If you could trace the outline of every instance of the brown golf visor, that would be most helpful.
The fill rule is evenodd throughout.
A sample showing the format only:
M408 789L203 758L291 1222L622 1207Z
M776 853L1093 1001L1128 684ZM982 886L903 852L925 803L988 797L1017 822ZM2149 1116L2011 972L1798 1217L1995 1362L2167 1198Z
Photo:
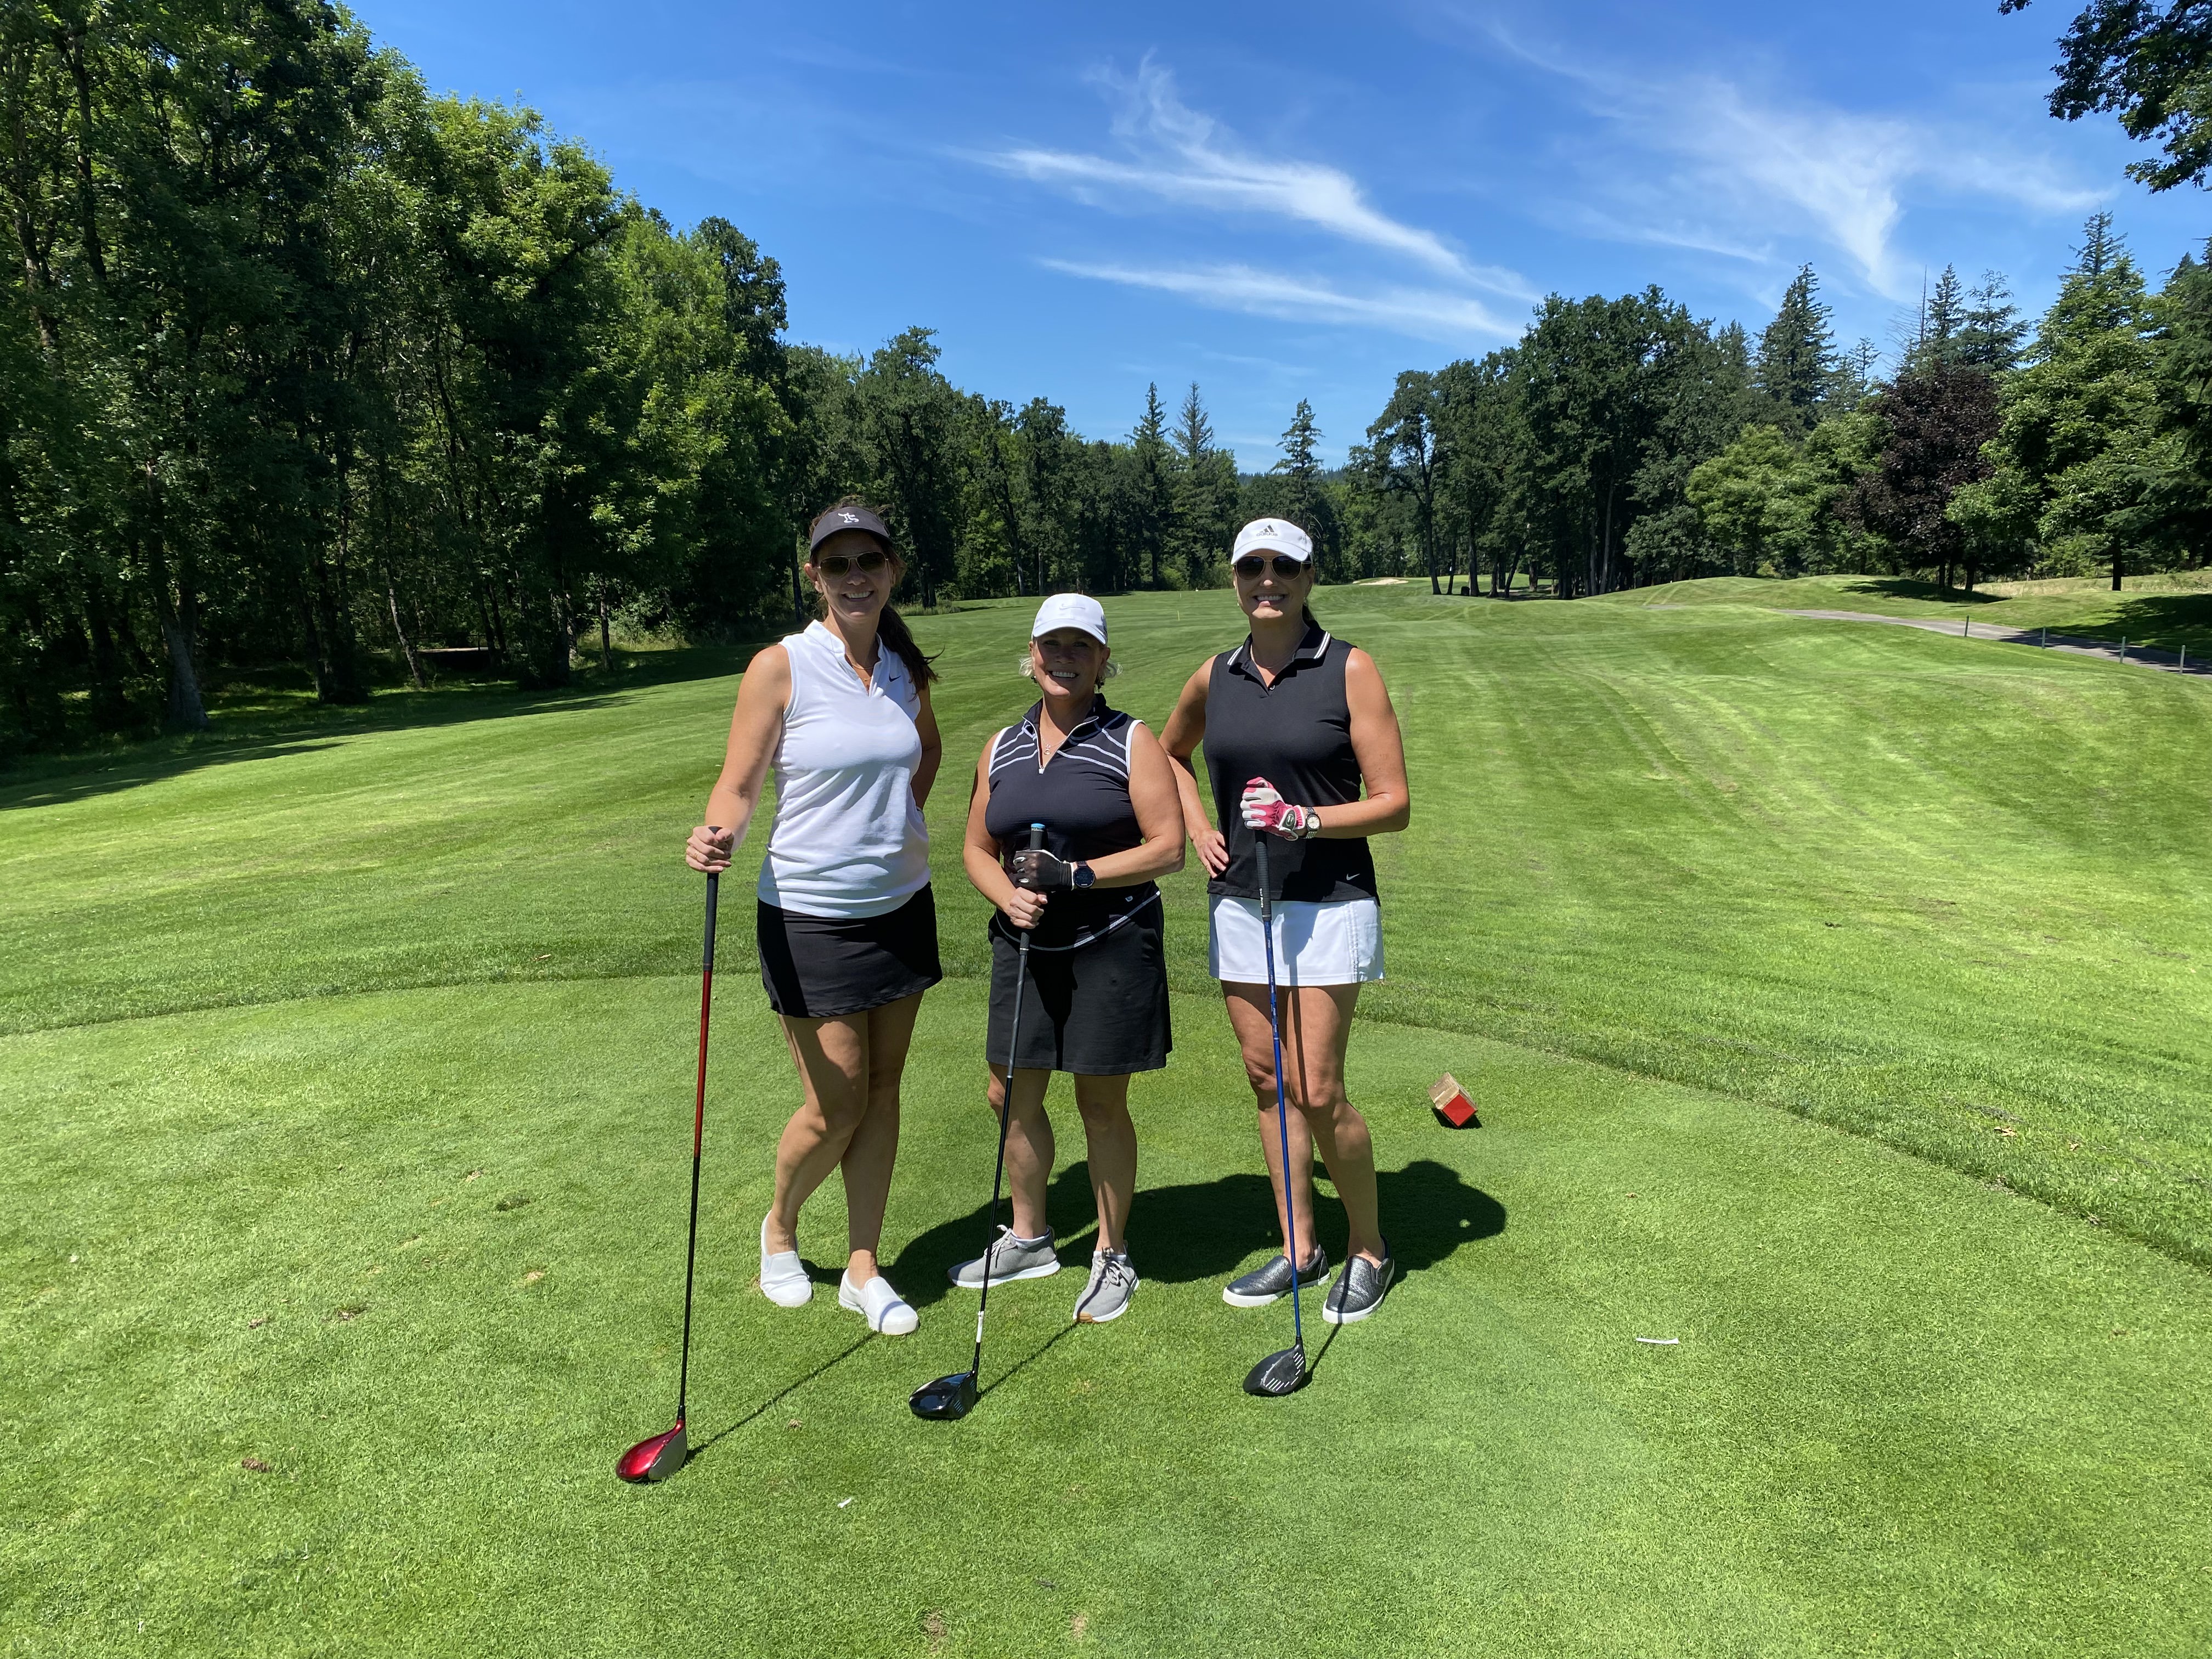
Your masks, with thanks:
M888 528L878 516L864 507L843 506L827 509L815 520L810 528L809 557L830 537L848 530L865 532L878 538L888 550L894 545Z

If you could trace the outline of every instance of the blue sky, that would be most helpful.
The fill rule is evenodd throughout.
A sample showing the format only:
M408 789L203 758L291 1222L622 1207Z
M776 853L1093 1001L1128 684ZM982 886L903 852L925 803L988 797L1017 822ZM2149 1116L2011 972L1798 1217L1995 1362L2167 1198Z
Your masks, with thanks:
M858 351L914 323L937 328L946 373L964 387L1016 402L1046 394L1091 436L1126 435L1152 380L1171 404L1194 379L1243 465L1266 466L1300 396L1313 401L1331 456L1360 438L1398 373L1510 343L1545 292L1615 294L1656 283L1702 315L1761 325L1798 264L1814 264L1844 342L1863 334L1887 348L1934 270L2002 270L2029 308L2046 303L2087 213L2108 208L2145 266L2160 272L2212 231L2212 204L2193 189L2152 197L2120 174L2137 151L2106 118L2061 125L2045 112L2056 40L2077 5L2051 0L2006 18L1993 0L1864 0L1848 7L1735 3L1237 4L757 6L641 0L618 6L538 0L365 0L357 15L422 69L433 89L526 102L608 161L623 186L681 225L721 213L783 263L795 337Z

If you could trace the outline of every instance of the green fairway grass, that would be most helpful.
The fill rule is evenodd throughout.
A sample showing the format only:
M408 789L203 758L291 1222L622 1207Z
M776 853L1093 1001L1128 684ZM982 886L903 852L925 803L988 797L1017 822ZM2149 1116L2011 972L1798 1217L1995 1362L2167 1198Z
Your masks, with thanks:
M1117 1324L1070 1328L1091 1218L1079 1164L1053 1190L1070 1272L994 1294L983 1403L957 1425L914 1420L905 1393L965 1360L973 1305L944 1273L981 1243L993 1122L981 1103L982 910L951 856L978 745L1026 702L1012 666L1030 608L1007 602L916 621L940 661L948 770L931 811L949 981L924 1002L884 1250L921 1330L877 1340L835 1304L833 1264L806 1310L778 1311L750 1289L775 1133L798 1092L750 969L750 879L726 881L693 1379L694 1465L663 1487L620 1486L612 1459L671 1415L681 1285L700 888L677 856L714 771L735 684L702 655L557 700L465 692L0 782L0 1652L518 1654L2198 1654L2212 1621L2212 1144L2206 686L2169 675L1675 595L1683 609L1437 599L1410 587L1324 591L1323 620L1378 656L1407 725L1415 825L1379 843L1391 979L1365 994L1350 1083L1376 1125L1387 1230L1407 1274L1376 1320L1332 1334L1309 1300L1314 1386L1281 1402L1242 1395L1243 1370L1288 1339L1288 1310L1227 1310L1218 1285L1272 1247L1248 1092L1204 965L1202 884L1168 883L1177 1052L1132 1092L1143 1153L1131 1242L1144 1286ZM1124 705L1157 722L1197 660L1239 634L1224 594L1110 599ZM1481 1129L1438 1127L1424 1090L1449 1068L1485 1107ZM840 1261L842 1209L833 1182L800 1230L811 1261ZM1062 1150L1081 1149L1062 1085Z
M1611 605L1743 605L1786 611L1832 610L1966 622L1984 627L2048 631L2071 636L2187 651L2192 658L2212 655L2212 572L2129 579L2125 591L2111 592L2108 578L1996 584L1969 593L1907 577L1838 575L1782 580L1745 578L1705 579L1601 596L1598 603Z

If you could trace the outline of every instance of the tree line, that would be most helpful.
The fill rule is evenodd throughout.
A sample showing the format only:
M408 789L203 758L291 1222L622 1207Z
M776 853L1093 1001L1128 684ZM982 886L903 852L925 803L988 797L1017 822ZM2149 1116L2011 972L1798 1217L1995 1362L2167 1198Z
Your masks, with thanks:
M2031 324L1994 272L1970 289L1948 267L1927 292L1885 376L1870 342L1839 350L1811 267L1802 268L1759 337L1696 319L1656 289L1614 300L1547 300L1520 343L1480 359L1400 374L1394 397L1353 454L1346 506L1367 537L1395 540L1441 587L1485 568L1499 593L1520 574L1571 595L1717 574L1785 576L1838 571L1917 574L1945 586L2016 574L2070 575L2200 565L2211 526L2212 268L2187 256L2154 291L2103 213L2096 215L2050 309Z
M1952 579L2196 560L2206 494L2212 273L2188 259L2154 293L2100 217L2050 312L2031 330L1995 277L1970 290L1944 272L1885 378L1871 346L1838 349L1809 268L1759 336L1697 318L1662 292L1545 301L1519 343L1484 357L1404 374L1344 467L1325 468L1312 410L1300 402L1268 470L1239 472L1194 385L1171 406L1153 386L1125 437L1086 438L1043 396L1017 407L952 386L927 328L850 357L790 341L778 263L722 218L681 228L623 191L590 152L519 106L429 95L415 70L328 0L18 0L0 12L0 195L17 250L0 296L0 757L103 734L204 727L211 684L291 664L331 703L434 676L441 648L473 647L526 686L560 685L624 631L728 641L783 624L801 611L799 526L848 491L881 503L910 556L909 600L1218 584L1236 525L1272 513L1310 530L1328 580L1424 575L1439 589L1486 571L1496 592L1540 580L1565 595L1711 574L1896 568Z

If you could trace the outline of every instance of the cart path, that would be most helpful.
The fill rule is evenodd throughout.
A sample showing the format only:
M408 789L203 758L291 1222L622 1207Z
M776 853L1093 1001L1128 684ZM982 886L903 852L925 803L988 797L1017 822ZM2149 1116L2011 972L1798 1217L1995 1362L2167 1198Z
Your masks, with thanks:
M1939 618L1910 617L1834 610L1790 610L1779 613L1808 619L1887 623L1955 636L1991 640L2112 659L2190 675L2212 675L2212 660L2185 661L2185 653L2151 647L2050 633L2046 630L2003 628L1966 621L1956 623Z

